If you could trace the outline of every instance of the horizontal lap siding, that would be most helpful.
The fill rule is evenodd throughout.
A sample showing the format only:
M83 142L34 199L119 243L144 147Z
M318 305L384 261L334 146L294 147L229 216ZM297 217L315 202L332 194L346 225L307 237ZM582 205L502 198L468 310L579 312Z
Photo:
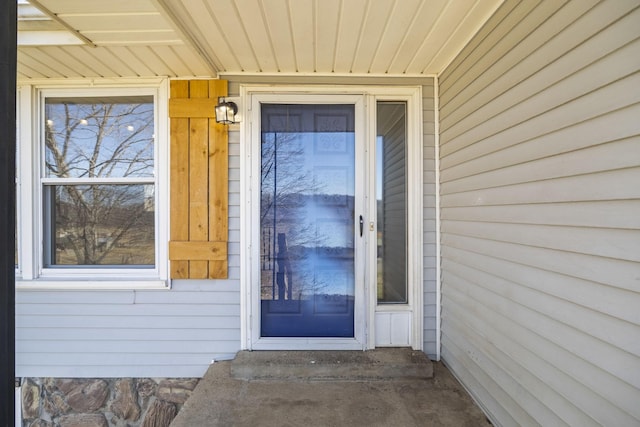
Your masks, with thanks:
M518 2L507 0L440 78L442 265L442 357L499 425L636 425L640 424L640 287L640 91L640 9L636 1Z
M174 280L170 290L85 291L16 291L16 376L24 377L202 377L212 360L231 359L240 348L240 295L239 288L240 266L239 219L239 135L231 133L229 149L229 280Z
M130 301L124 302L101 297L90 292L64 292L65 299L60 298L60 292L19 292L17 300L17 329L16 352L20 364L17 368L18 376L80 377L84 376L111 377L117 376L198 377L203 375L212 359L229 359L239 350L240 304L237 284L232 282L217 283L182 281L168 291L113 291L114 295L126 295ZM49 302L53 296L56 302Z

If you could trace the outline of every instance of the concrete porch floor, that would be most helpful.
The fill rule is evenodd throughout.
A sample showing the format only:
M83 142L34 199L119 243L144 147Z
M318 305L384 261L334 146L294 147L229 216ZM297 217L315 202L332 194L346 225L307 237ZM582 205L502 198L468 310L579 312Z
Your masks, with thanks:
M212 364L192 395L172 423L172 427L240 426L408 426L491 426L483 413L443 364L430 361L421 353L405 349L382 349L366 352L240 352L234 361L225 361Z

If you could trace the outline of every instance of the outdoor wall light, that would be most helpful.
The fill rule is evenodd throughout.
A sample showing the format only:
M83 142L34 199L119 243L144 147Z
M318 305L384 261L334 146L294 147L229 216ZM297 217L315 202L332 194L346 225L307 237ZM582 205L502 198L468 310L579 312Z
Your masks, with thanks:
M236 116L238 109L236 103L230 101L226 101L224 97L218 97L218 103L215 108L216 122L223 124L232 124L236 123Z

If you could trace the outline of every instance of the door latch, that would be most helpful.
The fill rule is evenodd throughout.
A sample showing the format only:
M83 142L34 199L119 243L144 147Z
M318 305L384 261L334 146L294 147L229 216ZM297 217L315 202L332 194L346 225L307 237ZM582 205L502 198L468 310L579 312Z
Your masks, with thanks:
M363 235L364 220L362 215L359 216L359 221L360 237L364 236Z

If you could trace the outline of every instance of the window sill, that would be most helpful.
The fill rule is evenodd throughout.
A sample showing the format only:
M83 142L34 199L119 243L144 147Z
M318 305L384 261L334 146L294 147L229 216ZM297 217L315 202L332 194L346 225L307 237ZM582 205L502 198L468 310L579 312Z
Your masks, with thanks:
M23 280L16 277L16 290L80 290L84 291L99 290L170 290L170 281L157 279L135 279L113 280L102 280L72 279L68 278L64 279L47 279Z

